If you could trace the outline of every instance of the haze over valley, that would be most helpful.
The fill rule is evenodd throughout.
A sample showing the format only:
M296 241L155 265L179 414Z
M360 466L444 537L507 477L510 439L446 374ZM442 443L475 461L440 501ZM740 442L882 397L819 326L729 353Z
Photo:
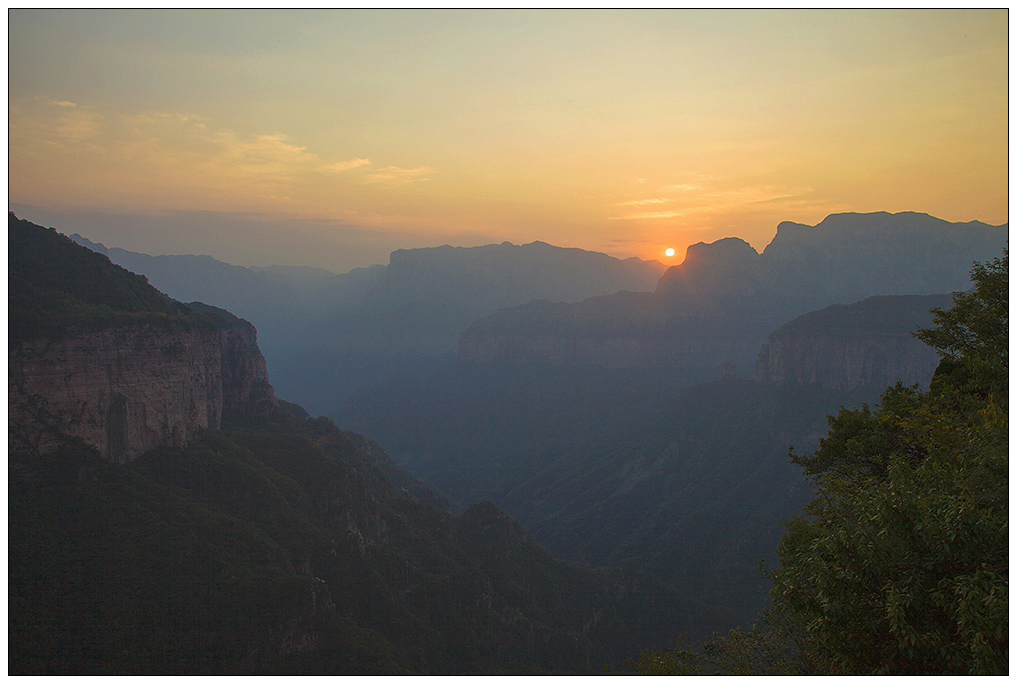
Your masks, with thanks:
M814 675L1005 674L1008 670L1008 364L1007 13L1003 11L13 11L10 18L9 353L10 673L23 674L515 675L600 673Z

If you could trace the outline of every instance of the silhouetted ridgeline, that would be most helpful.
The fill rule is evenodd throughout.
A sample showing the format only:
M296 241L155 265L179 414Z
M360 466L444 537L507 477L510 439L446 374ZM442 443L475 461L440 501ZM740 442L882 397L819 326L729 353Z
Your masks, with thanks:
M474 319L536 299L575 302L591 297L626 290L652 290L665 268L659 261L622 260L595 252L557 247L538 242L518 246L508 243L469 248L443 247L394 251L389 265L356 269L340 276L309 268L244 268L223 263L206 256L151 256L103 246L74 234L79 243L109 255L113 262L147 277L159 289L182 301L197 300L230 310L255 324L277 391L317 412L333 411L353 391L405 372L429 371L455 354L461 333Z
M771 244L760 254L740 239L732 238L690 246L684 263L666 270L654 294L607 296L568 306L557 306L549 316L547 307L532 303L513 311L501 311L472 325L462 336L458 353L463 360L525 362L540 358L553 363L590 363L629 367L662 366L709 370L715 377L727 361L744 368L754 366L756 352L772 330L800 314L836 303L853 303L869 296L896 294L939 294L968 288L970 264L998 256L1007 243L1008 226L990 226L979 222L952 223L918 213L833 214L814 227L782 222Z
M1008 227L949 223L919 214L832 215L815 228L784 223L772 245L761 255L739 239L692 246L685 263L667 271L655 293L620 293L572 304L535 301L477 320L461 338L459 360L423 378L399 381L356 395L336 417L376 439L402 464L443 491L458 506L488 498L506 510L551 551L591 564L618 562L655 573L703 601L729 609L729 625L749 623L765 603L765 583L757 573L758 558L772 558L785 521L811 497L807 479L785 458L789 445L804 453L827 431L826 414L875 400L888 384L926 382L938 363L936 353L909 335L915 328L932 324L931 307L949 305L948 291L969 289L971 264L1002 254ZM756 381L738 380L726 361L735 361L745 375L756 367Z

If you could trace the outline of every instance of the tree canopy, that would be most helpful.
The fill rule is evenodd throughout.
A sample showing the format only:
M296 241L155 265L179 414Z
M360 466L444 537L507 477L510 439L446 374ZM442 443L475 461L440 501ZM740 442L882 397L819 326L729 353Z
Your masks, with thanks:
M878 406L843 410L829 418L830 431L812 456L790 455L814 480L817 496L801 516L791 521L778 549L780 568L770 572L773 606L750 631L736 630L706 643L702 651L645 652L632 666L641 673L892 674L1008 674L1008 254L1002 257L973 267L974 290L955 294L951 309L935 309L935 326L915 333L943 356L928 391L899 384L886 390Z
M916 334L939 352L943 359L928 391L897 385L888 389L875 409L845 410L830 419L830 433L813 456L792 456L816 482L818 494L803 517L792 521L779 549L780 568L772 573L774 609L800 624L806 644L830 674L1001 674L1008 669L1008 254L973 269L974 290L956 294L951 309L935 311L935 326Z

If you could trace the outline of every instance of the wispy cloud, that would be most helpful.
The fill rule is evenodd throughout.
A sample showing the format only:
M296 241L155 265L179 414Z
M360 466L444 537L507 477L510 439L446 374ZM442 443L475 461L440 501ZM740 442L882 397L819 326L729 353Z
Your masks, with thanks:
M61 107L66 108L70 108L77 107L76 103L68 101L50 101L49 104L53 106Z
M136 126L148 124L189 124L199 128L204 128L208 118L199 116L195 114L190 114L150 111L121 117L125 124Z
M648 198L650 199L632 200L610 204L609 206L641 206L646 205L661 204L673 201L671 198Z
M277 183L293 181L296 177L318 172L331 174L345 172L371 165L370 158L357 158L331 162L323 159L306 145L295 144L287 135L281 133L245 135L229 129L207 129L210 119L192 114L157 112L146 112L122 118L136 135L136 142L149 147L159 146L165 158L179 159L187 157L200 168L228 176L254 178Z
M630 200L609 204L609 206L623 207L626 206L646 206L670 203L683 200L681 197L665 196L660 197L655 197ZM683 194L695 192L703 189L701 184L676 184L666 185L660 188L663 193L670 194L674 193ZM644 183L644 178L638 180Z
M611 205L614 206L645 206L667 202L677 204L674 208L663 211L643 211L608 217L608 220L651 220L670 219L696 215L748 210L761 204L778 204L782 206L785 202L808 203L801 198L812 192L812 188L780 188L773 186L751 186L723 189L707 189L698 185L671 185L663 189L672 190L686 190L688 195L679 198L635 200Z
M214 138L222 147L224 158L235 162L241 167L271 170L283 166L289 168L296 164L310 164L318 161L317 155L308 151L306 146L289 143L287 135L281 134L269 134L241 135L228 130L218 131Z
M280 211L303 214L335 215L343 207L369 201L362 198L364 182L375 187L407 188L427 180L434 170L429 165L402 166L396 157L378 165L366 154L335 156L280 131L255 132L219 125L215 120L191 112L157 111L113 112L98 110L85 103L64 103L59 97L18 100L9 104L10 153L20 169L33 169L33 174L24 171L12 187L21 194L46 192L84 203L101 199L133 206L151 205L203 210ZM412 220L408 217L379 217L376 222L394 224Z
M350 160L331 163L323 166L321 170L328 172L343 172L369 165L371 162L369 158L356 158Z
M678 217L695 213L696 209L689 209L685 210L679 210L655 212L645 212L607 218L610 220L627 220L650 219L665 219Z
M395 184L400 184L424 181L428 180L427 175L433 171L430 167L421 167L409 169L395 166L390 166L379 169L375 172L367 174L366 178L367 182L387 182Z
M100 122L104 117L98 113L79 110L68 110L60 116L59 121L54 128L54 132L64 141L70 143L83 143L99 136L100 132Z

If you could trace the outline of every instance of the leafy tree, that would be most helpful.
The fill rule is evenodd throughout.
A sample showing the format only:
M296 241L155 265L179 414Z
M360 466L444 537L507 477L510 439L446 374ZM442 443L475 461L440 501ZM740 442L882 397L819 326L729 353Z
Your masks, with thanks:
M801 675L813 673L824 668L816 653L805 646L802 627L788 620L785 614L768 609L750 629L734 628L724 635L717 635L705 642L701 648L695 650L686 641L677 648L665 651L651 650L643 651L638 658L628 663L630 669L642 675L694 675L713 674L736 675Z
M647 651L630 666L641 674L1007 674L1008 659L1008 253L973 269L974 291L954 294L954 305L948 310L935 309L935 326L915 334L943 356L928 392L899 384L886 390L876 408L844 409L829 419L830 431L812 456L790 455L815 481L818 496L806 508L807 516L792 520L778 550L780 569L766 572L772 581L773 607L748 631L735 630L706 642L700 652L684 647L665 652Z
M966 393L975 393L983 398L992 393L1000 405L1007 405L1008 387L1008 251L988 264L975 264L971 276L976 285L974 292L955 293L953 307L947 310L934 309L936 327L919 331L916 336L937 350L943 358L938 377L949 376L952 383L965 385Z
M954 307L936 311L936 326L917 334L941 353L943 360L928 392L898 385L887 390L876 409L843 410L830 420L830 433L813 456L792 456L818 484L818 497L805 509L810 517L794 519L778 550L782 567L772 573L774 608L801 625L806 644L824 672L840 674L1001 674L1008 670L1008 255L974 268L975 290L954 295Z

